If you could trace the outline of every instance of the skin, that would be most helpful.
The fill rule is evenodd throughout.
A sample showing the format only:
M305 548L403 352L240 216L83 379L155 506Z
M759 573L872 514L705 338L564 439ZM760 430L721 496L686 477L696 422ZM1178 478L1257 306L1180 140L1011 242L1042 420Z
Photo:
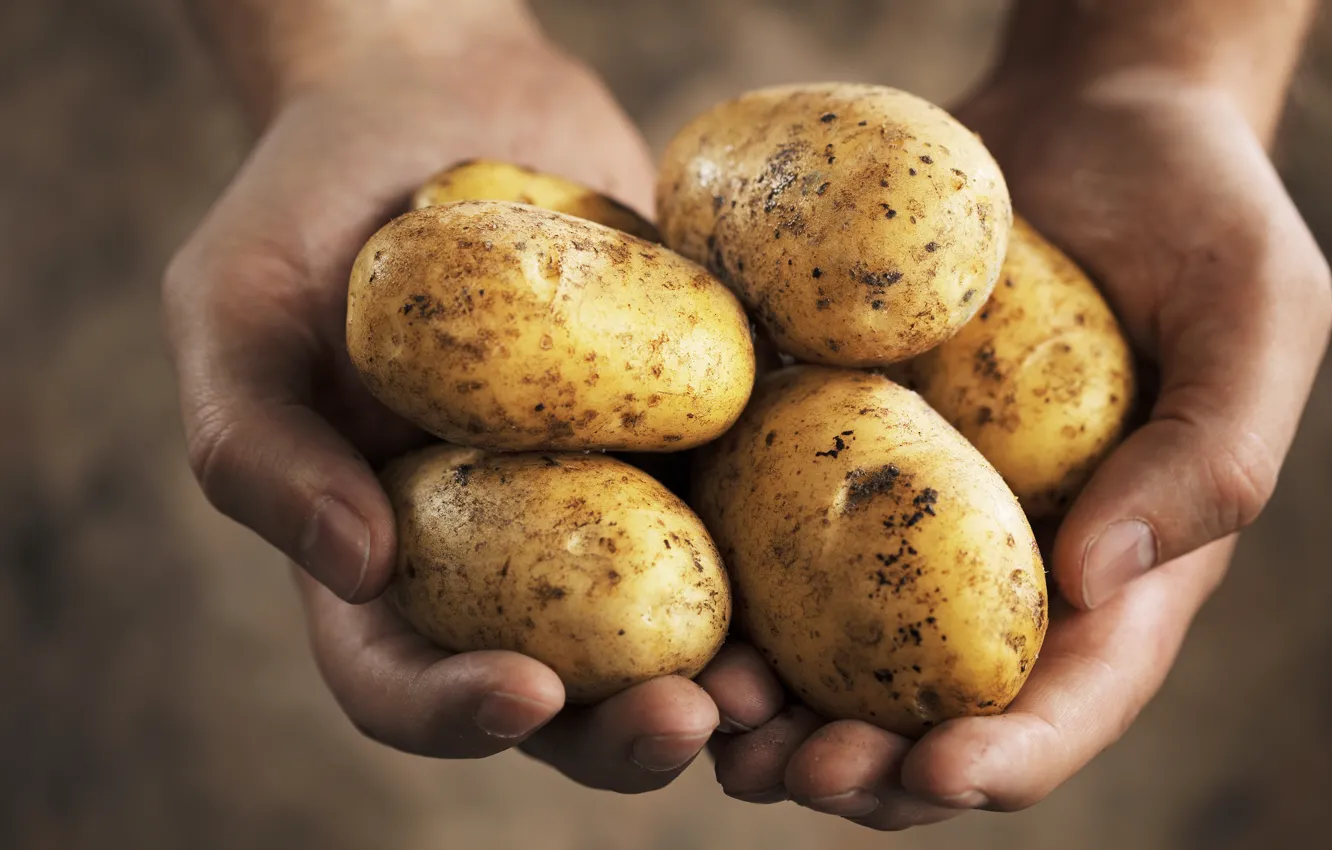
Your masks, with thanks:
M995 285L1006 249L1012 216L1009 194L997 164L972 133L940 108L910 94L877 85L817 84L763 89L720 104L688 124L667 147L658 182L658 216L667 245L707 267L731 286L779 349L806 362L857 367L887 365L924 352L950 336L975 315Z
M1062 526L1051 567L1068 604L1055 607L1040 662L1008 713L947 723L915 744L855 721L825 725L798 705L787 710L780 685L751 647L728 646L694 684L676 677L648 682L590 710L564 713L558 676L536 661L511 653L443 654L401 623L377 598L390 576L395 540L391 513L369 465L418 444L421 436L377 406L355 381L341 348L346 275L358 248L432 173L462 159L485 157L514 161L585 183L643 212L652 209L652 166L641 139L598 82L548 44L517 2L404 0L391 8L345 0L192 0L191 5L263 133L248 162L165 275L164 299L193 467L213 504L297 560L315 654L333 693L356 725L395 747L435 756L478 757L520 745L585 785L639 792L668 784L720 724L714 749L723 790L760 801L787 799L882 830L933 822L971 808L1018 809L1040 801L1120 736L1163 682L1193 616L1226 572L1236 532L1263 508L1288 448L1332 325L1328 268L1266 157L1314 0L1022 0L1000 69L958 114L980 132L1004 169L1016 206L1099 281L1139 352L1160 368L1162 392L1148 403L1150 419L1105 463ZM1105 533L1125 519L1141 519L1152 534L1144 543Z
M994 468L917 395L880 376L858 371L800 366L772 374L761 383L739 424L700 452L693 501L725 558L737 597L742 631L805 704L826 716L857 719L912 738L953 717L1001 713L1019 691L1039 653L1047 622L1046 583L1039 551L1023 511Z
M1101 460L1113 449L1124 431L1136 391L1132 353L1114 315L1096 287L1075 264L1019 217L1015 222L999 285L976 319L935 349L884 373L919 393L997 467L1032 521L1057 518L1065 512Z
M967 809L1018 810L1039 802L1124 733L1167 676L1193 617L1225 575L1237 531L1257 517L1270 495L1326 346L1332 317L1328 267L1265 155L1314 3L1252 0L1085 2L1019 2L1008 53L989 83L957 111L979 131L1004 168L1018 209L1098 280L1139 354L1159 372L1160 392L1143 400L1147 420L1100 467L1058 530L1050 568L1062 595L1033 675L1005 715L947 723L914 743L851 720L826 724L802 711L785 710L751 648L729 647L713 666L726 672L716 682L703 678L730 724L756 731L716 742L718 778L728 794L765 803L786 799L879 830L898 830L948 819ZM1111 532L1123 520L1141 521L1146 541Z
M453 652L504 648L541 660L559 675L570 703L596 704L637 684L667 675L696 676L721 647L730 619L730 593L720 556L697 515L659 483L626 463L598 454L489 454L478 449L437 445L391 463L382 477L398 518L399 545L395 580L388 594L398 611L420 631Z
M449 442L499 450L583 450L680 451L719 437L741 414L754 380L754 353L747 319L735 297L706 271L659 246L572 216L504 202L465 201L408 213L385 226L366 243L352 268L348 298L347 347L361 376L376 397L401 416Z
M520 165L486 160L474 160L455 165L435 175L412 196L412 207L419 208L466 200L492 200L516 202L564 213L595 222L653 242L662 241L656 227L634 211L614 199L559 176L541 173Z

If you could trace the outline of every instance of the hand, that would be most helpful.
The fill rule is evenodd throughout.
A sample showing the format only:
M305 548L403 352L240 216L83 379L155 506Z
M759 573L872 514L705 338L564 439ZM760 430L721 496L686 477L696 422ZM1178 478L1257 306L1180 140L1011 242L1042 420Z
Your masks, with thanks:
M651 210L653 171L644 142L602 85L584 68L525 33L510 43L471 47L468 56L417 55L390 42L347 53L367 57L302 87L275 110L275 117L235 180L171 265L163 284L166 318L178 369L190 460L206 495L219 509L260 534L316 578L300 580L315 652L330 688L356 725L388 745L435 757L479 757L520 745L583 784L636 792L664 785L697 753L718 721L712 701L692 682L672 677L642 685L592 710L561 712L564 694L556 674L534 660L509 652L472 653L450 657L418 637L377 598L390 578L395 550L394 521L373 466L425 440L423 434L391 415L365 392L344 351L345 297L351 261L366 238L402 208L410 192L437 169L465 158L484 156L516 161L588 183L642 210Z
M1274 486L1327 342L1332 315L1328 268L1239 107L1223 93L1154 76L1126 75L1067 92L1050 82L991 88L959 112L980 133L1005 167L1019 212L1079 260L1102 285L1137 349L1160 370L1160 390L1142 426L1104 463L1062 524L1053 549L1052 572L1064 600L1055 600L1049 634L1030 680L1005 715L947 722L915 744L859 722L824 723L801 707L782 714L771 676L751 650L728 649L731 674L719 682L703 680L723 716L757 731L714 743L719 781L730 795L759 800L787 799L882 830L940 821L968 809L1018 810L1039 801L1120 736L1166 678L1192 618L1225 574L1237 531L1258 516Z

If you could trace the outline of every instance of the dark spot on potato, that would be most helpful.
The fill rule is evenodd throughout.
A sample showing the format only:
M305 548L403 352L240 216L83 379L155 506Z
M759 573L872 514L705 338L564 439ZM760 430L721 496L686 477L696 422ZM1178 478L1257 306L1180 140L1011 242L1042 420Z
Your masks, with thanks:
M888 669L880 669L872 672L877 681L884 684L891 684L894 680L894 675L892 671Z
M816 192L817 196L823 196L831 184L828 182L823 182L818 188Z
M404 562L404 573L410 578L415 578L417 575L417 570L413 562L409 559Z
M460 486L467 486L469 482L471 474L474 469L473 464L464 464L457 467L454 471L454 481Z
M626 412L621 414L620 421L622 427L631 430L637 426L643 415L637 412Z
M977 416L977 424L983 426L993 421L993 412L991 408L987 406L982 406L978 409Z
M890 185L888 179L881 179L879 183L880 187L886 188Z
M930 156L926 155L919 156L919 158L922 163L927 164L933 164L934 160Z
M869 122L867 120L863 120L859 122L858 121L858 126L863 127L867 126Z
M679 442L683 440L683 435L668 434L663 436L662 438L664 442L669 444Z
M855 469L849 472L846 477L848 488L845 512L854 511L878 495L891 492L900 474L899 468L892 463L884 467L874 470Z
M482 389L486 386L485 382L473 380L471 381L460 381L455 384L455 390L458 394L463 395Z
M833 156L829 156L827 159L827 163L830 165L835 163L837 157Z
M909 171L909 175L912 176L916 176L918 172L915 168L910 168Z
M623 629L619 629L617 634L620 636L624 636L627 632Z
M883 203L885 204L880 204L881 208L885 210L884 218L891 220L896 218L898 214L896 210L892 208L889 204Z
M562 600L567 594L567 590L562 587L552 585L543 577L536 582L533 587L533 593L542 604L543 606L548 603Z
M551 468L560 466L560 463L552 457L544 454L541 459L546 467Z
M921 689L916 696L916 711L928 725L937 721L942 710L942 701L938 693L929 689Z
M857 280L867 286L879 289L885 288L899 282L903 277L903 273L899 271L875 272L860 266L852 270L852 276Z
M541 412L545 410L545 406L544 403L538 403L534 408L534 412Z
M966 304L970 302L974 297L977 291L973 289L968 289L964 294L962 298L962 303Z
M1013 288L1015 285L1011 278L1005 278L1004 285L1008 288Z
M975 373L985 378L998 381L1002 379L1002 375L999 369L993 344L987 343L977 349L974 359L973 368Z
M986 321L990 318L990 313L987 309L986 311L982 311L979 315L979 319L982 321Z
M816 301L816 309L819 311L824 311L830 306L831 302L829 299L823 298Z
M612 585L618 584L621 579L621 575L613 569L608 571L607 576L608 579ZM616 551L613 541L607 540L608 547L611 552Z
M726 201L722 195L714 195L712 199L713 210L714 214L720 211Z
M822 115L820 119L821 122L826 124L835 121L837 118L837 114L829 112Z
M830 338L826 342L826 347L831 351L835 353L840 350L840 344L835 340Z
M981 709L987 709L995 706L997 701L991 700L982 700L977 702L977 707Z
M871 302L871 308L876 311L884 309L884 302L881 300L875 300Z
M939 246L937 242L931 241L925 245L925 250L930 253L933 253L937 251ZM969 299L963 299L968 301Z
M765 445L772 446L775 440L776 436L776 431L769 431L765 438Z
M816 266L812 271L812 277L816 279L821 278L823 273L821 269Z
M840 452L846 450L846 445L841 436L834 436L834 448L823 452L816 452L814 457L829 457L833 459L837 458Z

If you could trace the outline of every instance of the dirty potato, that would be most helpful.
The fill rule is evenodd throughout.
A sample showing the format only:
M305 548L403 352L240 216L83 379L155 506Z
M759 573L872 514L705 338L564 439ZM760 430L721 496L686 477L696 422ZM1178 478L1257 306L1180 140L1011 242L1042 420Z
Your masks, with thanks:
M1084 271L1020 217L1015 224L1001 281L977 317L946 343L921 356L889 370L889 376L916 390L982 452L1005 478L1031 519L1049 519L1062 514L1101 460L1120 440L1136 389L1132 353L1110 308Z
M871 373L798 365L764 377L741 421L724 438L700 451L692 500L720 549L732 580L739 626L787 684L813 709L832 719L858 719L913 738L949 718L1002 712L1025 682L1042 644L1047 624L1047 593L1041 557L1024 513L996 470L916 394Z
M600 454L489 454L481 450L439 445L402 458L389 466L382 477L396 514L399 543L396 575L388 595L408 623L449 651L512 650L544 662L560 676L570 702L596 703L634 684L665 675L695 676L722 646L730 616L730 591L718 554L701 522L682 501L640 470Z
M942 109L905 92L871 85L825 84L768 88L726 102L694 120L672 141L664 157L658 185L658 222L667 245L704 265L734 289L783 350L803 361L857 367L891 364L921 353L947 339L976 313L994 288L1006 249L1012 213L1008 189L998 166L979 139Z
M412 205L416 209L464 200L488 200L516 202L561 212L604 225L653 242L660 242L660 235L655 226L627 206L582 184L520 165L500 161L479 159L459 163L437 174L414 194Z
M662 247L572 216L513 203L474 201L421 209L397 218L370 239L355 262L348 296L347 347L368 389L388 407L425 430L451 442L496 450L576 450L677 451L704 443L722 434L741 413L754 382L755 358L747 320L736 298L705 270Z

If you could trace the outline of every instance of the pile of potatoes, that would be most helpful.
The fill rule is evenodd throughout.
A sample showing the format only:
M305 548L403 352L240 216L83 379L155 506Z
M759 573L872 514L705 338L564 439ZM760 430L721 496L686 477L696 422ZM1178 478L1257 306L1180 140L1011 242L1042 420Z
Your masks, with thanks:
M653 676L699 673L734 626L803 702L830 719L855 718L913 737L950 718L1002 712L1018 693L1036 661L1047 627L1047 580L1029 520L1057 518L1121 434L1135 389L1130 352L1112 313L1086 275L1013 212L1003 173L979 139L943 110L907 93L869 85L825 84L762 89L719 105L685 127L669 146L661 166L656 227L620 204L567 180L506 163L478 161L453 166L420 189L409 211L371 237L354 264L348 297L347 346L368 388L388 407L444 442L392 462L381 474L397 515L400 548L390 599L415 628L448 650L509 649L538 658L559 673L571 702L593 703ZM682 469L691 473L678 495L661 482Z

